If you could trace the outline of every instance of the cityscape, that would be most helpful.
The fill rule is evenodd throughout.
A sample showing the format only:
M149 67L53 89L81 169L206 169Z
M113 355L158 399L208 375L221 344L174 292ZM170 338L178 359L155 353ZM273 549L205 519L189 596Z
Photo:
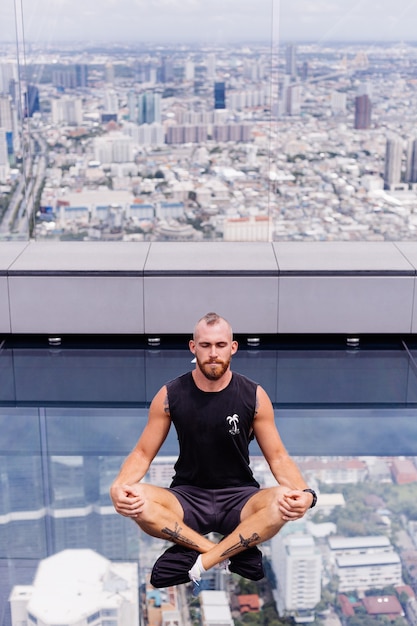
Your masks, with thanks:
M14 46L2 44L0 55L0 238L4 239L136 241L355 241L414 240L417 223L417 81L417 46L410 43L307 43L259 44L253 42L224 45L171 44L95 44L80 50L79 45L27 46L25 66L18 68Z

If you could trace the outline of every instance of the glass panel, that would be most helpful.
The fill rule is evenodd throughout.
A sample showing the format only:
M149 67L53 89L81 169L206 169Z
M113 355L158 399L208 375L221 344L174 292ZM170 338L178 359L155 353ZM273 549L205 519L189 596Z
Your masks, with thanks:
M112 561L138 562L142 581L163 548L163 542L153 540L139 532L135 525L113 512L108 493L109 487L121 464L145 426L150 398L165 381L193 367L188 349L84 348L36 349L9 347L7 341L1 353L2 373L9 389L15 389L16 396L5 393L0 414L1 439L0 458L1 493L0 498L0 606L6 625L10 625L8 598L11 588L32 583L38 562L47 556L74 549L88 549ZM243 340L234 361L234 369L259 380L269 392L274 402L277 424L288 450L300 463L314 486L327 491L353 481L363 481L368 464L378 475L382 466L413 456L417 425L414 364L405 345L398 341L380 346L377 341L361 342L361 348L352 350L334 340L316 339L304 344L286 342L278 348L247 349ZM173 428L148 476L152 483L168 486L178 448ZM269 484L270 476L257 445L252 443L251 453L254 469L262 484ZM78 398L70 397L71 384ZM38 408L23 405L33 401ZM21 407L10 406L18 401ZM375 463L366 460L373 456Z
M47 556L45 518L46 505L41 452L41 433L38 413L36 409L0 408L0 474L1 478L0 501L0 559L39 559Z
M306 340L302 346L299 341L282 340L269 343L267 338L262 339L262 349L247 347L246 338L242 337L239 342L241 347L233 359L236 370L256 380L266 389L276 407L291 406L339 405L353 406L374 405L414 406L417 401L417 369L414 363L412 341L408 351L398 339L385 343L363 337L359 349L347 346L342 340ZM0 393L0 403L73 406L143 406L148 404L156 392L169 380L194 367L188 348L120 348L104 347L95 349L88 347L31 348L15 347L6 342L0 354L0 369L4 383ZM181 342L185 347L188 341L185 337Z
M258 1L230 2L219 5L150 3L129 6L129 19L108 3L104 15L92 1L84 16L50 0L24 7L16 0L4 0L0 25L2 116L2 207L9 206L14 183L22 182L11 211L17 218L3 220L2 238L27 237L32 230L37 238L77 239L248 240L413 240L416 171L414 63L417 55L409 25L417 18L415 3L408 3L393 19L389 10L370 11L366 3L352 9L341 3L323 9L316 3L293 6L289 2Z
M64 455L68 454L80 456L91 455L111 455L124 456L132 449L144 427L147 420L147 409L143 408L129 409L111 408L89 409L55 408L57 409L46 409L48 453L54 455ZM160 453L170 455L175 454L177 450L176 438L172 429Z
M417 409L374 408L370 409L322 409L295 409L287 408L276 411L276 423L291 455L324 457L343 456L414 456L416 451L415 443L417 434Z
M42 403L78 403L83 406L91 402L97 403L118 402L125 404L143 402L145 398L145 352L141 350L111 350L77 349L63 350L58 348L28 349L13 348L4 352L13 355L16 397L21 402Z

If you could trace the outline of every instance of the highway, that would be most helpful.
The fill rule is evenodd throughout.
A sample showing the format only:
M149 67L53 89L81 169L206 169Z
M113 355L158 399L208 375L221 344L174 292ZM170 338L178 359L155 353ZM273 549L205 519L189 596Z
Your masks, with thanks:
M39 131L31 132L30 145L30 149L24 157L24 170L20 175L20 179L7 208L0 223L0 240L28 239L29 234L29 226L30 220L34 219L35 201L39 190L43 182L45 175L47 161L46 152L46 142L41 136Z

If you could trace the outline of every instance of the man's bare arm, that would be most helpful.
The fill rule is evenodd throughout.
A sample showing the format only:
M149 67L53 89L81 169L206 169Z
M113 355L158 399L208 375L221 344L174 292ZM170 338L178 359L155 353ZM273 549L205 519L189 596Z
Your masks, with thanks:
M126 498L135 497L135 490L134 486L143 478L148 470L151 463L168 435L171 423L167 398L167 391L165 386L155 396L150 406L147 423L140 437L135 446L122 465L119 474L115 479L110 489L110 494L114 505L117 511L120 513Z
M271 401L262 387L258 387L257 394L257 408L254 420L254 434L273 475L279 484L288 488L288 496L283 506L288 514L291 511L304 514L311 505L313 498L311 494L303 491L308 487L297 465L285 448L275 424L274 412Z

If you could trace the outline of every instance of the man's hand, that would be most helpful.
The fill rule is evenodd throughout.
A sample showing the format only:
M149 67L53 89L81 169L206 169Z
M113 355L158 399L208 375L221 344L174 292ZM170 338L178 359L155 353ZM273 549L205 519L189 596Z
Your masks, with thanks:
M133 485L125 485L113 484L110 490L110 495L116 512L124 516L134 518L142 511L144 505L144 501L142 497L139 493L139 489Z
M310 493L299 490L288 490L278 499L279 509L284 521L293 521L302 518L310 507L312 502L312 496Z

